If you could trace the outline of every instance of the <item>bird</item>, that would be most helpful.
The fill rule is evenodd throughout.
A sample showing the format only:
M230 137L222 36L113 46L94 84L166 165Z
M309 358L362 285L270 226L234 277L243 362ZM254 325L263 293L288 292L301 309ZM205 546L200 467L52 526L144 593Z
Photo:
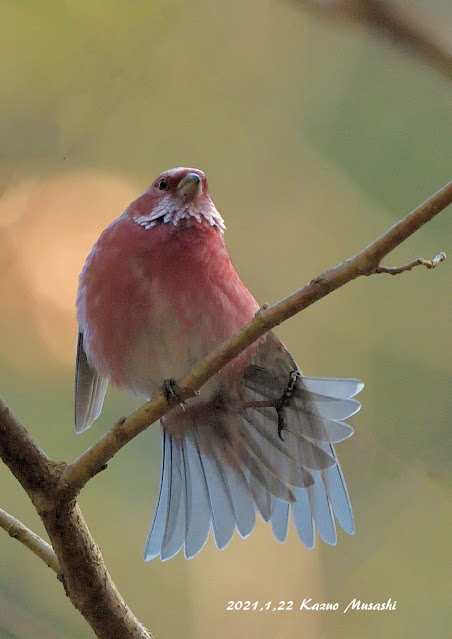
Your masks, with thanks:
M334 446L353 435L353 428L344 421L359 411L360 403L354 398L364 386L358 379L305 377L280 339L270 330L212 377L187 404L180 403L161 418L162 461L159 497L144 552L144 558L167 560L183 550L186 559L195 556L204 546L212 529L217 548L224 549L236 531L244 538L254 530L257 515L270 524L275 538L282 543L287 538L290 512L301 543L312 549L317 533L329 545L337 544L336 521L347 534L355 534L354 520L347 488ZM79 433L90 427L101 412L108 384L148 399L163 389L169 398L178 392L175 382L254 317L260 307L233 267L224 239L225 224L211 198L204 171L179 166L161 173L102 233L89 254L80 275L76 301L78 329L75 381L75 430Z

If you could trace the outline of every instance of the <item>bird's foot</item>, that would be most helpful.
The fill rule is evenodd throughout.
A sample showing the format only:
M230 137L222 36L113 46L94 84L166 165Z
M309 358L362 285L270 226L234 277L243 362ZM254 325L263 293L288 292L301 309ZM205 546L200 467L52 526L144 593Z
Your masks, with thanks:
M277 413L278 419L278 434L279 438L283 441L282 432L285 428L284 423L284 411L285 407L289 404L291 398L297 382L300 376L300 372L297 370L293 370L290 374L288 383L284 390L282 395L279 400L275 401L275 408Z
M278 422L278 436L282 442L283 441L284 441L282 434L282 432L285 428L284 423L284 408L279 402L275 404L275 407L277 412Z
M163 394L164 394L168 404L173 407L177 402L184 411L186 408L186 404L181 398L179 393L179 389L176 380L173 378L164 380L162 390Z

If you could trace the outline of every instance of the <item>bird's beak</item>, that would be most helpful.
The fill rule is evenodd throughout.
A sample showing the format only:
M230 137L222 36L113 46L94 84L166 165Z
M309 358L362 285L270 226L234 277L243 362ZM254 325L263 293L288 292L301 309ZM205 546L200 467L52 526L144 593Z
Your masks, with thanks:
M181 196L192 199L202 194L202 190L203 190L201 177L195 173L188 173L181 179L177 186L177 190Z

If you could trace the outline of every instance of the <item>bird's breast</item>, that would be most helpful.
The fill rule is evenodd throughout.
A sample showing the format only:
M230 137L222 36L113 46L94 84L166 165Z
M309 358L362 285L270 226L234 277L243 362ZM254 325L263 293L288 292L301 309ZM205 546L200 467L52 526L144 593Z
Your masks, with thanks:
M182 229L164 224L148 230L119 219L117 228L108 229L95 246L81 275L78 303L79 322L84 331L87 355L97 370L118 386L147 397L160 390L164 380L172 377L179 378L253 317L258 305L238 276L229 259L221 234L211 227ZM203 390L203 395L214 392L219 382L218 376Z

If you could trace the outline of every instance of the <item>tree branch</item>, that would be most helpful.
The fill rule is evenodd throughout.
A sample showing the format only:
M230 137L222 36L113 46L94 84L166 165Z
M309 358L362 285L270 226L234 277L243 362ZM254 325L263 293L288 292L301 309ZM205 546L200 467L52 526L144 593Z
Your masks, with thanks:
M10 536L23 544L28 548L36 555L45 562L48 567L58 574L60 569L58 559L52 547L44 540L17 519L2 509L0 507L0 527L4 529Z
M0 399L0 456L27 492L45 526L58 560L54 569L59 565L59 576L72 603L83 615L98 636L107 639L152 639L150 633L138 620L124 601L107 571L102 555L88 529L75 500L60 498L60 476L66 464L50 460L37 446L17 419Z
M62 503L53 501L49 498L47 507L39 512L50 538L61 565L61 577L66 593L75 607L79 610L91 626L98 637L108 639L152 639L152 635L135 616L122 597L108 572L101 552L91 535L76 501Z
M40 502L40 498L45 496L49 489L54 472L54 467L59 465L51 461L37 445L7 406L0 399L0 456L35 504Z
M197 366L178 383L178 396L183 400L193 397L202 385L225 365L268 331L338 288L362 275L371 275L377 273L382 259L452 202L452 181L389 229L360 253L317 277L303 288L271 307L260 309L252 321L244 327ZM75 495L123 446L171 409L163 393L159 393L156 397L141 407L125 419L120 420L93 445L62 472L60 488L66 496Z
M392 0L297 0L297 2L312 12L323 17L349 20L359 24L377 33L393 44L398 44L402 46L409 52L426 62L449 78L452 78L452 51L442 44L440 36L424 26L427 21L426 16L416 15L413 11L399 5Z

